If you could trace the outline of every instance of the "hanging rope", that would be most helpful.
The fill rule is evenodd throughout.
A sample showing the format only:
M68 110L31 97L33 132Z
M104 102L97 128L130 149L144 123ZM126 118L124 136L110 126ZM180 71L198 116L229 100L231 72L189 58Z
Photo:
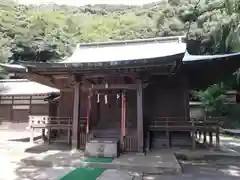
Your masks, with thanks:
M89 89L88 102L88 104L86 116L86 133L89 133L89 123L91 108L91 99L92 93L91 89Z

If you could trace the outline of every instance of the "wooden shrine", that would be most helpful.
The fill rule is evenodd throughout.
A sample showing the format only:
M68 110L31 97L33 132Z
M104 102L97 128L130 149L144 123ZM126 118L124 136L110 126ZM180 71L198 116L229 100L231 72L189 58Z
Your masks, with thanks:
M208 64L212 68L218 65L212 65L209 59L214 59L214 56L194 56L191 60L186 53L186 46L183 37L167 37L165 38L160 38L124 41L82 44L76 48L72 56L63 61L52 63L35 63L23 62L19 68L22 68L21 74L25 74L30 79L55 88L60 89L59 110L57 116L62 117L68 117L72 120L71 125L71 143L73 148L81 149L85 149L87 143L98 143L96 149L98 156L104 156L104 152L111 156L116 156L121 152L143 152L150 149L168 148L176 146L191 146L195 148L199 134L204 133L216 134L217 138L217 146L219 146L219 129L220 125L217 120L213 120L197 121L189 117L189 90L202 75L195 76L192 68L196 68L195 59ZM103 144L111 146L116 150L115 154L104 151ZM215 57L226 60L227 55ZM239 54L232 54L231 57L239 57ZM10 71L10 65L4 67ZM201 64L199 71L204 71ZM216 75L222 72L219 68ZM111 143L115 143L113 147Z

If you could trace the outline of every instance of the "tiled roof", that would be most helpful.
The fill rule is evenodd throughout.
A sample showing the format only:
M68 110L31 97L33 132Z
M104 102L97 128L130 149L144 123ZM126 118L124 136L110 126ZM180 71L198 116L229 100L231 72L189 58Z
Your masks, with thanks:
M74 52L70 57L65 60L59 63L93 63L110 62L121 61L150 59L171 56L179 54L184 54L186 50L186 44L181 41L182 36L175 37L157 38L147 39L133 40L125 41L107 42L97 43L79 44Z
M0 80L0 95L22 95L42 95L54 93L58 93L61 92L57 89L40 84L36 82L30 81L26 79L6 79L4 80Z

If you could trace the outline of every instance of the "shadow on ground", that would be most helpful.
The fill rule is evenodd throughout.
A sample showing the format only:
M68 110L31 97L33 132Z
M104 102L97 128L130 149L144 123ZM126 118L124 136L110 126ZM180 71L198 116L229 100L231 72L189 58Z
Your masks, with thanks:
M17 178L13 180L21 180L25 179L34 180L58 180L58 179L74 169L76 167L80 167L80 162L84 157L82 152L74 152L74 153L70 151L70 146L65 144L52 144L50 145L46 144L37 145L26 149L25 152L28 152L30 156L21 159L21 163L17 165L14 172Z
M14 180L35 180L57 180L59 179L69 172L73 170L73 168L69 167L53 167L49 168L43 167L30 166L26 166L20 165L21 166L17 167L15 171L16 177Z
M50 145L46 143L42 143L44 144L39 144L26 149L25 152L28 153L33 153L38 154L50 151L58 151L65 152L65 151L69 152L71 150L71 146L70 146L66 143L58 143L50 144Z
M239 180L240 178L240 163L233 161L232 160L228 161L225 159L224 160L208 161L182 161L180 162L183 168L183 173L179 175L144 175L144 180Z
M30 138L28 137L23 137L25 138L20 138L8 139L8 141L12 141L21 142L29 142L30 140ZM36 136L38 137L34 137L34 141L36 141L42 139L42 137L40 136Z
M15 173L17 178L13 180L29 179L34 180L56 180L63 176L69 172L73 169L82 165L80 161L85 159L82 152L73 152L69 151L70 147L66 145L49 145L44 144L29 148L28 148L27 152L38 153L36 154L31 154L36 158L39 152L46 152L40 155L37 159L42 161L35 161L37 162L32 161L30 157L24 158L22 160L23 163L19 164L15 169ZM144 180L240 180L240 162L236 159L222 158L220 159L210 160L180 161L181 165L183 168L183 174L177 175L144 175Z

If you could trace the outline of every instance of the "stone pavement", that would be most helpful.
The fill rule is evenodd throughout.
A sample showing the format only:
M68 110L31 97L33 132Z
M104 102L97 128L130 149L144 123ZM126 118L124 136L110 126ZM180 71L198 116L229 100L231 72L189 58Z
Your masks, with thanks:
M178 162L175 155L174 154L171 150L158 150L160 151L150 152L146 153L146 156L142 156L130 154L124 154L122 155L118 158L113 161L113 163L118 164L122 164L122 167L125 165L128 170L136 171L140 172L149 173L156 173L154 174L165 173L172 174L181 173L181 167Z
M58 180L62 176L69 172L76 167L81 166L80 160L85 158L84 157L82 152L70 152L69 149L57 149L51 146L47 146L37 145L36 147L30 148L32 145L25 141L19 141L17 140L13 141L8 138L5 139L1 137L0 144L0 165L1 167L0 180ZM147 174L140 172L130 172L125 170L113 169L114 170L109 169L104 172L97 180L155 180L211 180L240 180L240 165L238 160L224 158L219 160L209 161L204 162L192 161L181 162L181 166L183 167L183 174L177 175L157 175ZM223 146L231 148L239 152L239 139L225 136L220 139ZM35 165L26 161L31 157L39 158L40 161L36 161ZM8 136L12 139L13 135L4 132L6 138ZM38 164L38 162L51 162L51 164L46 164L42 163ZM14 133L17 137L18 133ZM26 149L30 151L25 152ZM24 159L26 163L23 163Z
M24 159L30 156L37 156L37 153L25 152L25 150L33 146L33 144L29 143L29 131L18 131L4 130L0 130L0 165L1 169L0 174L0 180L58 180L62 176L69 172L74 168L70 167L54 167L34 166L21 163L21 159ZM45 152L51 154L54 152Z
M129 173L126 171L122 171L113 169L109 169L105 171L96 179L99 180L133 180L134 176L133 176Z
M96 180L239 180L240 178L240 163L236 161L229 160L223 159L225 160L205 161L181 161L181 165L184 167L184 171L182 174L174 175L160 175L148 174L124 171L116 170L107 170Z
M58 180L59 178L60 177L69 172L74 168L70 167L54 167L34 166L21 163L21 161L20 160L25 158L30 155L28 153L24 153L23 149L20 148L23 146L18 146L19 148L15 150L14 149L10 149L9 146L6 146L6 150L5 150L1 148L0 157L0 165L1 167L0 180ZM16 145L15 148L17 147Z
M222 147L228 148L236 152L240 153L240 139L239 137L235 137L227 135L221 135L220 139L220 143Z

